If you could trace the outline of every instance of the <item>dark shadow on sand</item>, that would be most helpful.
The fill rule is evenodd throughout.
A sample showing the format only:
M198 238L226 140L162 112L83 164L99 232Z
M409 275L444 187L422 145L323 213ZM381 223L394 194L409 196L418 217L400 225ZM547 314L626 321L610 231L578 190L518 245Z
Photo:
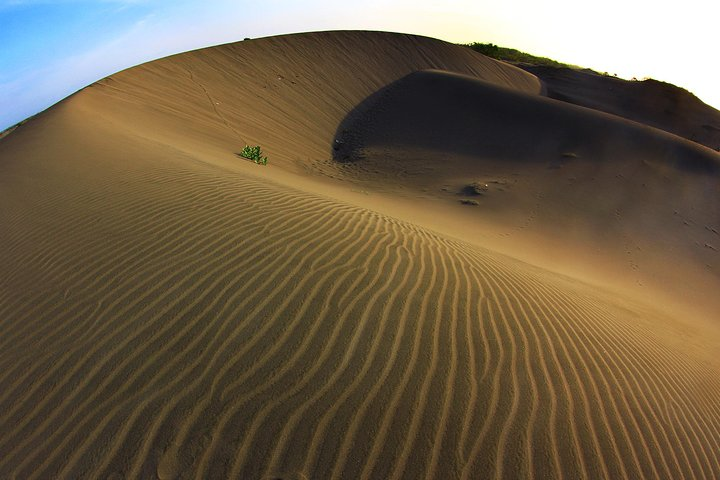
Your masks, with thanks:
M715 152L686 140L613 115L497 86L474 78L446 72L427 70L412 73L375 92L354 108L337 127L333 141L332 158L339 162L363 162L372 151L411 148L446 155L461 155L466 158L488 159L505 162L539 162L552 168L563 162L576 161L608 162L616 159L618 151L688 172L717 175L720 171L720 159Z

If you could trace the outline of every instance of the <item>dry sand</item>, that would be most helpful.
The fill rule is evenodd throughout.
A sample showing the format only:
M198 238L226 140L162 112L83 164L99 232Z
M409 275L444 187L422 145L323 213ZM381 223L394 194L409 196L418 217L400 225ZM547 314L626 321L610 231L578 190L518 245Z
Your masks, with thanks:
M0 478L720 478L720 301L720 156L709 148L615 116L545 98L540 81L527 72L435 39L375 32L334 32L266 38L187 53L129 69L92 85L21 126L0 141ZM271 164L260 167L235 155L246 144L262 144Z
M674 85L651 79L629 81L597 73L592 71L538 66L522 65L523 68L536 75L543 81L546 93L549 97L610 113L673 133L711 148L720 152L720 112L704 103L690 92Z

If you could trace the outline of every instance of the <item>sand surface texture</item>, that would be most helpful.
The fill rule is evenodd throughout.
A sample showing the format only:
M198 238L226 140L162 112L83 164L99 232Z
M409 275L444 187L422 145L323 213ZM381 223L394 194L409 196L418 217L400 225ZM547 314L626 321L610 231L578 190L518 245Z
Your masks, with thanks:
M720 335L717 293L720 282L720 156L709 148L618 117L543 97L541 82L531 74L460 47L423 37L369 32L329 32L253 40L178 55L127 70L92 85L17 128L0 143L0 478L239 478L243 479L394 478L720 478ZM271 160L265 168L236 156L245 144L261 145Z
M546 88L546 94L552 98L596 109L653 126L707 146L720 152L720 111L708 106L688 91L673 85L651 79L628 81L587 70L522 65L525 69L538 76L543 82Z

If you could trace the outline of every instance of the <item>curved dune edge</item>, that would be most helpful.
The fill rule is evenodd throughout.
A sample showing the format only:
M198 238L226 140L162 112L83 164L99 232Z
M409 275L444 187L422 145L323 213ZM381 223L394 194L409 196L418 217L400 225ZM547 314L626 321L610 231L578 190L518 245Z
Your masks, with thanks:
M93 86L0 142L0 371L0 478L45 478L715 478L720 476L720 386L717 327L680 319L654 308L366 208L339 201L304 183L294 188L228 156L238 144L214 112L190 125L187 111L129 98L139 93L121 89L117 103ZM273 173L295 165L288 152L329 148L334 129L323 130L345 112L339 107L324 121L299 127L309 144L276 141L279 167L261 171Z
M539 94L542 86L536 77L516 67L484 57L464 47L425 37L382 32L338 31L277 36L223 45L180 54L144 64L121 72L95 83L68 100L92 110L102 119L145 138L150 138L189 151L214 149L225 154L248 144L260 143L276 165L298 172L305 172L308 167L329 160L332 151L335 129L349 111L373 92L414 71L434 68L465 74L497 85L531 94Z

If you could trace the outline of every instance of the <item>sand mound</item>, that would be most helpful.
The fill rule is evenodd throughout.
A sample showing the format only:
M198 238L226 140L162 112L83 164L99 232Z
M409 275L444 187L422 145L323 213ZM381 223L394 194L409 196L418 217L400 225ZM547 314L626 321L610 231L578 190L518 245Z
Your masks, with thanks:
M0 426L0 477L37 478L710 478L720 476L720 386L717 325L661 311L662 300L653 305L542 269L373 208L373 195L348 194L348 181L379 183L371 170L352 171L330 157L339 127L366 98L399 80L409 86L365 111L371 116L394 115L378 107L414 98L430 85L440 100L449 100L441 87L519 109L560 125L578 112L570 107L557 111L536 94L537 82L523 72L444 43L418 37L362 32L338 32L264 39L185 54L129 70L89 88L17 129L0 142ZM712 161L699 154L701 168L687 168L695 147L683 146L682 162L664 158L652 169L717 185ZM363 148L378 148L382 137L389 158L409 148L402 142L403 124L377 135L356 123ZM533 120L509 124L507 134L500 119L492 132L532 145ZM267 168L239 160L235 154L246 143L261 143L271 159ZM469 166L479 144L452 137L457 149L447 161ZM532 175L546 164L527 156L512 160L498 155L488 166L510 162ZM390 192L419 181L385 174L384 189ZM425 160L438 154L429 131L424 143L412 144ZM482 79L485 83L439 72L409 73L429 69L450 70ZM479 170L469 174L496 189L510 185L480 176ZM476 115L472 102L452 110L460 117ZM567 148L554 140L536 155ZM578 140L578 162L593 150ZM383 166L374 153L359 161ZM319 181L316 171L337 177ZM284 85L278 75L303 87Z
M626 156L644 157L657 164L683 171L705 173L715 176L720 172L720 158L712 152L669 135L609 116L545 99L538 96L484 82L478 78L445 71L427 70L412 73L380 90L357 106L339 126L335 142L354 150L383 148L392 156L394 151L415 148L435 156L443 154L450 158L473 157L478 165L496 161L507 163L551 164L560 157L585 157L599 163L627 163ZM345 148L336 149L336 161L352 161L363 152L345 152ZM446 168L447 163L436 161L437 167ZM469 166L463 161L462 168ZM620 149L622 156L615 154Z
M720 112L704 103L688 91L670 84L650 79L641 81L630 81L598 74L591 71L581 71L565 68L522 65L524 69L538 76L543 82L549 97L613 114L658 128L720 151Z

